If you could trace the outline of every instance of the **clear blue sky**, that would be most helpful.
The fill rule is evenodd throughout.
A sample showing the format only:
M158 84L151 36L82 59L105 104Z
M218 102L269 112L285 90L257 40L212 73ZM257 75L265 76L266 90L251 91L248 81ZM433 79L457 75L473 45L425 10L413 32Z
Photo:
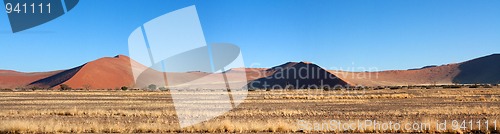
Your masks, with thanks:
M156 17L175 10L192 5L196 5L207 43L229 42L241 46L246 66L259 67L271 67L289 61L310 61L326 68L340 68L351 71L353 67L375 67L381 70L403 69L465 61L474 58L500 52L500 1L496 0L347 0L343 1L327 0L240 0L233 1L211 0L190 1L186 0L173 1L166 0L82 0L73 10L55 20L32 29L15 34L11 33L6 13L0 13L0 69L8 69L28 72L56 70L72 68L101 57L122 54L128 55L127 43L129 34L142 24ZM364 71L359 68L354 71Z

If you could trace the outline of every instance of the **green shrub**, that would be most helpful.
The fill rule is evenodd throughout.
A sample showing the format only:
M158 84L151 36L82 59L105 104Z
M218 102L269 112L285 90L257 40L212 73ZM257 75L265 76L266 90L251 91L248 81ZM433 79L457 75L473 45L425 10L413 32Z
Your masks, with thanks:
M481 86L477 85L472 85L467 88L479 88Z
M73 89L69 86L65 84L61 84L60 86L60 90L64 90L62 91L66 90L70 90Z
M388 88L392 90L398 89L401 89L403 87L399 86L392 86Z
M444 85L443 88L462 88L462 85Z
M157 86L153 84L150 84L148 87L148 89L152 90L156 90L157 88Z
M164 91L169 91L169 89L165 87L160 87L159 90Z

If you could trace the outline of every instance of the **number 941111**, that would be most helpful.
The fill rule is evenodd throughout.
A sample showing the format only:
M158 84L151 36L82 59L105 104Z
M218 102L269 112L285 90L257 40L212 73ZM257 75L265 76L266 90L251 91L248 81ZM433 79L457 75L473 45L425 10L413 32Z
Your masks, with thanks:
M31 13L33 14L38 13L42 14L45 13L49 13L51 12L51 8L50 3L7 3L5 4L6 12L9 13Z

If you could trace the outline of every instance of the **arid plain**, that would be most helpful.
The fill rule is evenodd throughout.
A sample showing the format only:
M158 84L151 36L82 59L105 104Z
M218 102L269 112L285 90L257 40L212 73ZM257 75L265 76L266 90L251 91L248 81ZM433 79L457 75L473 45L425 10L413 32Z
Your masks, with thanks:
M144 133L175 132L475 132L498 133L500 125L495 121L500 121L500 88L495 86L491 88L436 88L430 89L410 88L390 89L340 90L329 91L321 90L290 90L250 91L245 101L236 108L216 118L191 127L180 129L169 91L36 91L20 92L4 91L0 93L0 133ZM365 123L363 127L351 129L342 129L339 124L352 124L361 121ZM401 124L400 129L385 130L382 125L396 122ZM425 124L420 125L420 129L405 129L404 124ZM369 124L366 120L379 122L380 126ZM439 125L446 121L446 130L441 130ZM471 126L469 121L473 121Z

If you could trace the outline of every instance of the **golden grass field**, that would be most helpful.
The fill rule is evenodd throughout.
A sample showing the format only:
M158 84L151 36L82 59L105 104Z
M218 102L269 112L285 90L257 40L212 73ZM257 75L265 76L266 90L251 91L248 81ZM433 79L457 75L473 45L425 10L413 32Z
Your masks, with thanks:
M500 133L500 88L462 88L460 89L416 89L345 91L302 90L294 91L255 91L249 92L247 99L236 108L216 118L188 128L179 128L175 110L169 92L125 91L57 91L11 92L0 92L0 133L159 133L182 132L312 132L457 132L471 132ZM395 121L403 124L430 123L429 128L417 130L382 130L372 126L350 130L332 129L333 125L325 127L319 127L314 125L327 125L333 120L345 123L354 123L360 120L375 120L381 123ZM453 129L452 120L463 121L481 121L480 125L473 123L472 128L462 129ZM441 130L436 127L442 120L447 120L446 130ZM499 120L498 124L493 124L493 120ZM483 123L488 120L488 124Z

